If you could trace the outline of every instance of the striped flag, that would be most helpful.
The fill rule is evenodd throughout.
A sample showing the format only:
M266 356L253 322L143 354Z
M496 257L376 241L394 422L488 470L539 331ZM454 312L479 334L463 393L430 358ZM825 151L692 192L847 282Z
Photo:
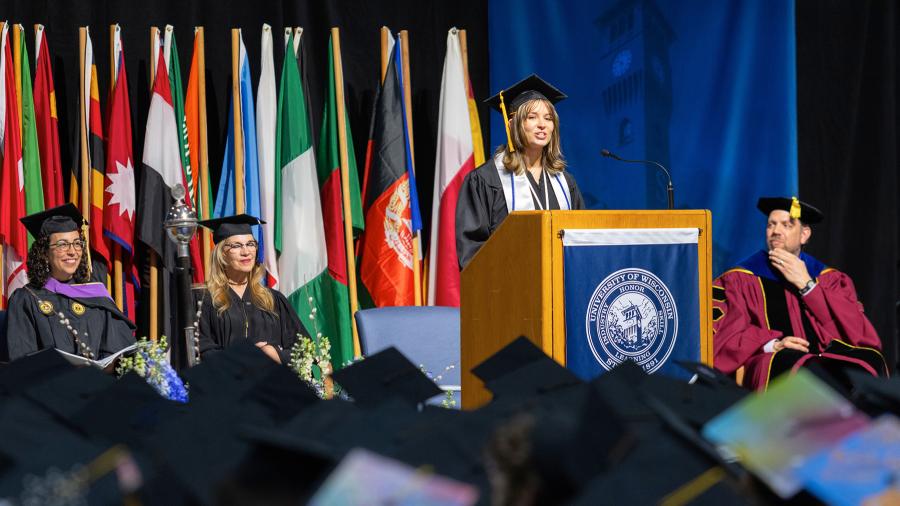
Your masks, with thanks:
M365 188L366 233L361 237L360 256L360 277L376 307L415 305L415 295L413 242L415 233L421 229L415 180L412 171L411 149L407 133L401 74L402 64L399 44L393 44L383 84L376 98L370 140L372 155L367 161Z
M275 213L276 201L275 162L277 101L273 49L273 36L271 26L265 23L262 30L260 78L257 91L256 110L256 131L259 171L259 180L261 196L260 213L259 217L266 222L261 228L263 241L260 245L264 252L265 267L268 275L267 284L273 288L279 288L279 273L275 245L276 218Z
M236 214L236 185L241 184L244 189L244 213L260 217L260 200L255 112L250 71L246 48L241 37L239 45L239 82L240 124L234 125L233 99L229 108L228 133L220 181L215 204L214 217L228 216ZM236 181L235 162L235 128L241 128L243 143L244 176L242 181ZM255 227L254 236L259 244L263 244L261 227ZM260 247L257 260L264 263L264 250Z
M25 215L25 201L22 154L20 136L20 129L15 77L9 30L9 23L4 23L0 37L0 140L2 140L2 165L0 165L0 193L3 197L3 204L0 208L0 243L3 247L3 259L2 280L4 287L2 303L4 308L10 294L27 283L24 260L27 254L27 232L19 219Z
M56 104L56 98L48 44L43 25L36 25L35 30L36 66L34 84L34 93L35 115L42 170L42 177L45 208L52 208L63 204L65 200L62 179L62 172L58 131L58 120Z
M91 249L95 254L91 259L95 262L101 262L106 268L105 272L109 272L112 260L109 239L105 231L104 208L106 181L106 151L104 143L103 122L101 115L97 69L94 59L89 30L86 35L85 61L83 62L85 79L85 115L88 140L88 155L90 170L90 188L83 189L90 192L89 232L90 236L89 240ZM107 275L103 274L101 279L105 280ZM73 196L80 202L79 197ZM73 178L77 176L73 173Z
M301 37L293 38L288 27L285 56L280 79L276 133L275 164L279 169L276 179L276 198L280 204L277 208L276 244L280 250L279 271L281 275L280 289L288 298L304 325L309 331L335 339L341 335L338 323L346 305L336 306L334 301L347 289L328 272L328 256L319 190L308 105L300 72L295 41ZM343 365L340 359L334 359L334 366ZM314 307L319 315L312 317Z
M460 187L465 176L475 168L473 145L473 131L470 121L466 81L457 29L453 28L448 34L440 98L436 163L435 170L429 265L428 300L429 305L459 306L460 279L455 239L455 212Z
M337 107L335 67L333 53L333 40L329 39L328 52L328 80L322 126L316 159L328 260L329 274L336 282L331 308L336 329L335 333L329 335L332 347L332 362L337 368L353 359L354 355L349 284L345 239L338 121L344 121L346 125L349 166L350 192L350 212L353 228L361 231L364 227L361 205L359 185L351 132L348 117L338 118Z
M195 194L194 204L199 221L212 218L212 197L208 172L205 178L201 177L201 163L206 164L208 160L200 158L201 129L200 76L200 60L202 48L200 31L195 29L195 32L191 65L185 99L185 121L188 137L189 157ZM205 201L210 211L203 205ZM197 235L202 237L204 232ZM212 242L210 238L210 247Z
M169 77L169 83L178 130L179 151L184 175L186 193L185 204L194 209L194 180L190 154L192 150L189 140L185 110L185 103L176 41L175 40L174 29L170 24L165 27L164 44L164 56ZM205 277L202 259L200 253L200 235L195 235L190 244L190 250L193 273L192 278L195 283L202 283Z

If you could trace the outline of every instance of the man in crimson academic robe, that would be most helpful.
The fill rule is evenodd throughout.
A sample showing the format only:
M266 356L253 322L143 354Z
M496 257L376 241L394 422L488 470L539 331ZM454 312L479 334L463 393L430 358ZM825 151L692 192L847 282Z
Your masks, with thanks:
M876 376L887 375L887 365L881 353L881 340L865 315L851 278L802 251L812 234L811 226L825 218L818 209L795 198L765 197L759 199L757 208L768 217L766 231L766 250L761 250L724 273L713 282L713 338L715 367L729 374L744 366L743 385L763 391L771 379L782 373L816 363L840 379L847 368L856 368Z

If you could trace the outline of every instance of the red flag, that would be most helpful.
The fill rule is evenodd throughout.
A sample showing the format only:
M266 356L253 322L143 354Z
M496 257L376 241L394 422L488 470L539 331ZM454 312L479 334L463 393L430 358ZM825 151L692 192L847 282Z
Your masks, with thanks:
M34 96L35 114L42 171L43 190L45 207L49 208L61 205L65 202L58 133L58 119L56 105L56 99L50 60L48 43L42 25L37 25L36 30L36 39L35 46L37 50L36 59L37 63L34 84Z
M413 260L413 240L410 178L407 171L407 158L402 91L393 52L381 90L376 100L371 135L372 157L367 159L365 190L365 207L366 225L360 248L360 277L377 307L392 306L406 306L415 304Z
M3 261L4 307L12 291L25 285L27 281L24 262L27 254L27 233L19 219L25 215L25 202L19 118L14 68L8 33L9 24L5 22L0 42L3 46L0 65L3 74L0 95L5 113L2 118L2 131L3 159L0 168L0 194L4 200L0 208L0 242L3 246Z
M132 151L132 135L130 109L127 86L127 78L121 41L117 38L117 75L109 108L108 132L104 202L104 234L122 248L123 271L130 280L122 280L125 286L125 300L122 307L127 316L134 317L134 288L137 283L137 277L133 265L134 242L135 186Z

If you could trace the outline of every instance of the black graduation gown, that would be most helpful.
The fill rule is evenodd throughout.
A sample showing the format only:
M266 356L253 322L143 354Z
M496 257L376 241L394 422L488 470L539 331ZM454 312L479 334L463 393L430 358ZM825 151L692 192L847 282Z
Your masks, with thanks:
M236 343L246 340L252 343L265 342L273 346L278 350L283 365L287 365L290 360L290 350L297 339L297 333L309 337L308 333L284 295L278 291L267 288L273 296L276 316L261 309L252 304L249 289L245 290L243 297L239 297L230 287L231 304L227 310L220 315L216 309L208 292L204 295L201 305L201 315L199 327L199 340L201 357L207 353L219 350Z
M109 297L83 297L73 298L42 288L25 287L15 290L10 298L7 319L7 341L8 359L12 360L33 352L48 348L56 348L74 354L82 355L80 346L77 350L73 334L60 319L68 319L70 326L78 332L78 339L86 344L94 355L93 359L99 360L135 343L134 325L116 306Z
M456 211L456 243L460 269L464 268L484 243L508 215L508 211L501 181L493 158L471 172L465 177L460 190ZM562 173L565 178L572 201L570 209L577 210L585 208L583 197L572 175L566 171ZM549 209L561 209L554 193L551 189L548 193L550 204ZM543 179L539 184L538 195L543 195ZM536 202L534 207L538 209Z

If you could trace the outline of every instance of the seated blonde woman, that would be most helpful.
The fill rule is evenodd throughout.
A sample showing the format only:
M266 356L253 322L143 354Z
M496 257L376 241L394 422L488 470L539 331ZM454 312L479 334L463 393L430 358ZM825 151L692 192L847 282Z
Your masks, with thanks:
M207 285L208 290L201 303L201 315L199 325L199 339L201 356L220 350L232 344L244 341L252 342L274 361L284 364L289 362L291 347L300 334L308 337L308 333L284 295L264 285L266 273L264 266L258 262L258 244L252 232L252 227L264 223L257 218L243 214L199 222L213 231L214 246Z

